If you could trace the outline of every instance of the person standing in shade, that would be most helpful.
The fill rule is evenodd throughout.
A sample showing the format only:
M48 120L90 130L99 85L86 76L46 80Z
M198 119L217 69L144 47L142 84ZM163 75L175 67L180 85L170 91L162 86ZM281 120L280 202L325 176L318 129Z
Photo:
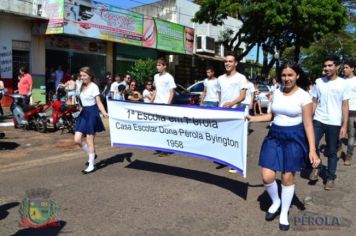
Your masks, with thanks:
M348 140L346 157L344 161L344 165L349 167L352 163L352 158L353 154L354 146L356 131L356 85L355 66L354 62L348 61L344 63L344 67L343 69L345 77L351 92L351 96L349 100L349 109L348 130Z
M4 116L4 114L1 102L2 101L2 97L3 97L5 93L5 89L3 81L2 81L0 77L0 118Z
M28 104L30 103L30 99L32 95L32 91L33 81L32 76L30 75L28 70L27 67L21 67L19 70L20 75L19 77L20 79L18 83L18 92L19 94L24 96L25 98L25 103Z
M339 139L346 137L347 132L348 114L349 107L348 105L348 101L350 97L350 92L347 81L337 75L337 72L339 67L338 58L334 57L324 59L323 66L324 77L317 79L312 91L311 94L313 98L314 110L314 118L313 122L315 135L315 141L317 149L318 150L320 139L325 135L327 157L328 159L328 165L325 172L326 176L326 182L324 188L326 190L332 190L335 188L335 184L337 164L337 150ZM321 166L313 169L309 177L313 181L317 181L319 172Z
M121 79L119 74L115 74L114 78L114 82L111 83L110 88L110 96L112 99L115 95L116 92L117 94L119 83L120 85L121 81L120 83Z
M219 98L219 106L226 108L242 108L245 106L241 103L246 97L247 84L247 80L245 76L236 71L237 62L235 54L231 52L228 52L224 60L224 64L226 73L218 77L217 82L217 90ZM231 169L228 171L231 173L235 173L238 171Z
M156 93L154 93L154 97L153 99L154 103L167 104L171 104L174 96L174 90L176 86L173 76L169 73L167 71L167 66L168 64L165 58L159 58L156 64L156 68L158 72L154 77L154 85L156 88ZM166 156L171 153L167 152L161 152L160 151L159 156Z
M64 77L64 70L63 72L62 67L60 64L55 72L55 88L56 90L62 81Z
M95 171L95 157L96 159L94 139L97 132L101 132L105 130L105 129L100 116L99 111L103 114L104 117L109 117L101 101L100 96L99 87L95 84L94 79L95 79L94 74L89 67L82 67L80 70L80 78L82 79L83 83L81 87L80 100L82 105L81 109L81 113L77 119L74 138L75 143L79 145L85 153L89 155L88 166L85 170L81 170L83 174L87 174L91 173ZM82 140L83 135L86 135L86 142Z
M145 88L142 95L143 97L143 101L146 103L152 103L152 102L154 98L154 91L152 89L152 83L151 81L147 81L145 84Z
M218 90L217 78L215 76L215 71L213 67L209 66L206 69L206 73L207 77L204 81L204 89L202 93L200 105L202 106L209 107L218 107L219 103L219 99L217 90Z
M275 90L268 108L268 113L261 116L247 116L248 122L265 122L273 119L268 135L265 138L261 147L259 164L262 168L262 177L265 188L272 201L272 204L267 211L265 219L271 222L280 212L279 225L280 230L285 231L289 229L288 212L295 192L294 177L296 171L300 171L305 165L307 161L305 157L309 156L309 162L315 167L320 164L320 160L316 152L312 118L313 112L313 105L312 100L308 93L302 89L297 85L297 81L300 81L303 74L299 66L287 63L281 66L279 74L283 84L283 86ZM278 194L278 187L275 180L277 171L281 172L282 189L280 198Z
M123 85L124 85L127 91L128 89L129 91L129 87L131 80L131 76L128 74L127 73L124 77L123 81L118 84Z

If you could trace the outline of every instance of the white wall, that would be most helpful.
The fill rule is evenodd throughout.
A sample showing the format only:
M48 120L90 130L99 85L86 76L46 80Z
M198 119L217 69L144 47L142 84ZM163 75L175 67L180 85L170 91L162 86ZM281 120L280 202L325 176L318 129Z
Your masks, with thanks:
M30 21L26 21L16 17L8 16L1 14L0 17L0 54L6 52L12 52L12 40L22 41L26 41L31 42L31 25ZM11 62L6 64L7 69L10 65L10 70L2 71L1 76L3 78L12 78L12 56L9 56ZM0 64L0 68L4 68L5 64ZM3 57L1 56L0 61L3 61ZM8 58L5 59L8 60Z

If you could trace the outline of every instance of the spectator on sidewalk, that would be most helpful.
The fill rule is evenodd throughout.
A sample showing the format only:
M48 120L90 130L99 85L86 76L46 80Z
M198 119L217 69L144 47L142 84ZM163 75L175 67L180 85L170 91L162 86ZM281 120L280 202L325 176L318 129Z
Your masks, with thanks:
M335 188L335 184L337 164L337 148L339 139L346 137L347 132L348 114L349 107L348 105L348 101L350 97L350 92L347 81L337 75L337 72L339 67L338 58L334 57L324 59L323 66L324 77L317 79L312 91L311 94L313 98L314 110L315 111L313 123L314 127L316 148L318 151L321 138L325 135L326 147L328 162L327 169L325 170L326 178L326 182L324 188L326 190L332 190ZM309 176L310 180L317 181L321 165L320 167L314 168Z
M64 70L63 72L62 67L60 64L55 72L55 89L57 89L59 85L62 81L64 77Z
M115 74L114 78L114 82L111 83L110 90L110 96L113 98L114 97L116 92L118 91L118 87L121 82L121 78L119 74Z
M4 115L4 114L1 102L2 101L2 97L3 97L5 93L5 89L3 81L0 79L0 117L3 117Z
M30 75L28 70L27 67L22 67L19 69L20 77L19 75L18 89L18 93L21 95L25 96L25 102L26 104L30 104L30 100L32 95L32 89L33 83L32 76Z
M152 81L147 81L145 84L145 88L142 94L144 102L147 103L152 103L154 98L154 92L152 88L153 88L152 83Z
M299 66L292 64L286 64L281 66L279 74L283 84L283 86L275 90L268 109L268 113L261 116L247 116L248 122L263 122L273 120L268 134L264 140L260 151L259 164L262 168L262 177L265 188L272 201L272 204L267 211L265 219L271 222L280 212L279 225L279 229L285 231L289 229L288 213L295 191L294 178L295 172L300 171L305 165L307 155L309 158L309 162L315 167L319 165L320 161L315 149L315 141L312 118L313 110L313 105L312 100L308 93L302 89L297 84L297 80L302 80L301 75L303 74ZM282 189L280 198L278 194L278 187L275 180L277 171L281 172Z

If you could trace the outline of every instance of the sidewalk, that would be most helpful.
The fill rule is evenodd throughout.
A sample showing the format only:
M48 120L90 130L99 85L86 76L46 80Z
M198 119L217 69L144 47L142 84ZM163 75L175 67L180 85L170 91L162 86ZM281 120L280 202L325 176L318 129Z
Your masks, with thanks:
M12 115L9 108L3 108L4 114L4 116L2 117L0 117L0 127L6 127L13 126Z

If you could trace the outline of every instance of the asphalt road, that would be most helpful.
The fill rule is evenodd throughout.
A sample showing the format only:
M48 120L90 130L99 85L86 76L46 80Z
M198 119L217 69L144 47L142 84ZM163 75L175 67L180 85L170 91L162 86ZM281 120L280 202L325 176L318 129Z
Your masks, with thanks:
M175 154L165 157L159 157L149 150L111 147L108 132L99 134L96 139L99 171L85 176L81 173L87 158L73 143L71 134L50 133L42 134L32 131L16 130L12 127L0 127L6 134L6 138L0 140L0 235L150 235L154 236L183 235L279 235L278 217L272 222L265 222L264 217L270 202L261 182L260 169L257 164L260 145L267 131L265 123L251 125L254 131L249 137L248 150L248 177L244 179L241 175L228 173L228 168L216 169L216 164L206 160ZM296 177L296 194L289 215L291 226L290 235L354 235L356 228L354 223L356 203L355 199L356 186L353 182L356 178L355 165L345 168L340 160L337 173L336 190L328 192L323 190L321 180L312 185L298 173ZM50 197L58 206L57 217L61 226L51 229L28 229L19 227L20 219L19 209L27 191L36 188L44 188L51 191Z

